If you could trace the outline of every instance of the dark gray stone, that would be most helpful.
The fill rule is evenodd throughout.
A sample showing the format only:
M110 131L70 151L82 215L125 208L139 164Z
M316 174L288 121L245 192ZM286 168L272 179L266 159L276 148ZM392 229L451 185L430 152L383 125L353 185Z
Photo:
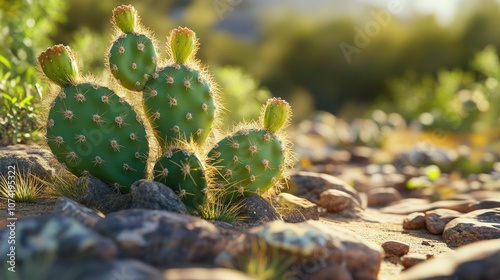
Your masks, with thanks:
M73 218L79 222L83 225L90 228L94 226L97 222L103 218L103 216L96 212L96 211L65 197L58 197L56 204L53 209L53 214L58 215L69 217Z
M61 167L51 152L48 150L36 145L12 145L14 146L0 147L0 172L5 172L8 170L8 166L16 166L16 173L26 174L29 170L29 173L43 179L48 179L56 174L56 167L61 168Z
M121 194L117 193L109 186L100 180L94 177L87 178L83 177L78 180L88 180L88 186L86 194L78 201L85 205L98 210L105 214L122 210L131 208L132 202L132 198L130 194Z
M273 206L266 200L256 193L250 196L245 198L239 202L241 206L240 212L240 216L243 218L243 222L239 222L238 224L242 224L242 226L251 227L259 226L271 221L279 220L283 220L281 216Z
M162 183L143 179L144 180L139 180L133 183L130 190L131 198L131 208L162 210L185 214L187 214L187 210L186 207L176 193L171 189L163 184Z
M225 240L214 225L197 217L165 211L137 209L130 209L112 213L95 225L94 230L114 240L118 246L120 256L124 258L135 258L150 264L160 266L197 265L211 265L216 255L224 248Z

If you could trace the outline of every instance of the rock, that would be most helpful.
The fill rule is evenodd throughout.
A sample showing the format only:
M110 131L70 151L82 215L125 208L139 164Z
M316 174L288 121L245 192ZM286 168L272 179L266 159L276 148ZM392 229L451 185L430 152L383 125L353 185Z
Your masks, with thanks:
M304 198L300 198L288 193L281 193L275 197L272 202L273 206L283 215L282 211L292 215L283 218L285 221L290 222L287 220L296 220L297 223L301 216L306 220L310 219L313 220L319 220L319 214L317 205ZM296 214L297 211L300 215Z
M24 174L28 173L43 179L48 179L56 174L56 167L61 167L51 152L36 145L12 145L14 146L0 147L0 172L6 172L8 170L8 166L16 166L16 173Z
M101 236L82 225L72 218L54 215L42 216L29 217L18 220L15 224L16 241L15 245L16 249L16 261L21 262L33 260L36 258L43 258L55 260L76 260L88 257L99 259L109 259L116 255L117 249L114 243L109 239ZM0 231L0 237L1 244L7 244L10 231L8 227ZM7 255L9 246L0 246L0 258L3 264Z
M363 205L363 202L358 193L355 189L343 181L331 175L312 172L301 171L291 176L291 180L289 182L290 187L287 192L291 193L299 197L305 198L318 205L320 204L320 194L326 190L331 189L339 190L349 194L357 201L359 205Z
M241 272L232 269L222 268L176 268L172 269L168 269L164 271L163 275L166 280L205 280L209 279L226 280L257 280L257 278L252 277Z
M308 279L323 279L324 267L337 266L340 274L347 273L354 279L376 279L382 259L382 251L380 247L365 241L353 232L340 227L333 228L317 221L310 220L305 222L292 224L279 221L271 222L259 227L251 229L248 234L243 235L229 243L225 250L216 259L217 264L226 267L234 267L238 269L243 269L241 265L253 260L271 258L274 263L280 265L274 269L285 271L280 277L286 276L292 279L305 279L306 274Z
M114 192L112 188L100 180L94 177L87 178L83 177L79 180L88 180L88 186L86 194L78 201L87 206L97 209L105 214L122 210L131 208L131 198L132 198L130 194L119 194Z
M400 275L400 279L407 280L420 280L429 279L438 280L454 279L469 280L479 279L486 280L497 280L500 274L500 239L495 240L481 241L461 247L456 250L449 253L438 256L413 267Z
M384 206L401 199L401 197L400 193L396 189L388 187L389 188L377 188L369 190L367 194L368 196L368 205L371 206Z
M500 208L500 199L487 199L485 200L473 203L470 204L467 212L471 212L477 210L483 209Z
M432 202L432 203L425 199L411 198L407 198L396 202L389 205L381 209L382 212L390 214L395 214L406 215L415 212L425 212L436 209L448 209L458 211L464 213L468 212L470 204L475 201L465 200L462 201L458 200L447 200Z
M395 256L400 257L408 253L410 248L409 244L404 242L392 240L385 242L381 245L385 252L386 256Z
M296 209L282 208L277 208L277 210L282 217L283 221L290 223L296 223L303 222L308 220L300 211Z
M414 266L427 260L427 256L422 254L412 253L401 257L400 259L402 264L405 268L409 268Z
M240 217L244 217L244 221L237 224L242 224L242 226L251 227L259 226L271 221L279 220L283 220L281 216L273 206L266 200L256 193L250 196L245 198L241 201Z
M65 197L58 197L56 204L53 209L53 214L58 215L69 217L73 218L85 226L91 228L100 220L105 216L96 212L96 211Z
M489 209L477 210L463 215L449 222L444 229L443 236L446 243L451 246L460 246L482 240L495 239L500 238L500 208Z
M350 194L339 190L333 189L328 189L320 194L320 200L319 205L325 209L329 212L339 212L347 209L351 209L360 205L358 203Z
M403 228L406 229L416 229L425 228L425 213L421 212L410 213L404 220L403 223Z
M337 264L333 264L328 266L321 268L310 277L307 277L308 280L332 280L332 276L336 280L352 280L353 278L349 272L340 265ZM297 279L295 278L288 278L291 279Z
M173 190L163 184L162 183L143 179L144 180L139 180L133 183L130 189L131 199L131 208L145 209L162 210L184 214L187 214L187 209L178 196Z
M461 216L463 214L455 210L444 209L434 209L436 210L427 211L425 214L425 224L428 231L434 234L441 234L443 231L447 223L456 218Z
M198 264L211 265L215 257L224 248L225 242L215 225L196 217L171 212L156 210L132 209L112 213L95 225L94 229L103 235L113 239L118 246L120 256L126 258L136 258L152 265L173 266L190 264L194 265Z

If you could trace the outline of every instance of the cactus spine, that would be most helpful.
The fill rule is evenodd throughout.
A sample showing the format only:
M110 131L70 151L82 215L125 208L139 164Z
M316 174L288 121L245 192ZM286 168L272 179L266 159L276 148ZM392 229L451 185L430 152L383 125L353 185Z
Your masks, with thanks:
M118 38L114 41L109 51L108 58L108 63L109 69L112 74L120 83L124 87L133 91L141 91L147 81L156 70L157 58L155 47L151 39L147 35L139 33L140 26L138 24L137 13L134 7L130 5L122 5L113 9L113 24L119 29L121 33Z
M215 177L215 182L225 194L224 198L225 202L236 201L253 193L264 194L273 194L281 190L281 179L287 176L286 172L291 164L291 154L288 140L280 134L280 130L286 125L291 114L291 109L287 102L278 98L273 98L268 100L261 113L261 124L264 128L249 128L245 127L219 141L208 154L210 164L221 169Z
M165 147L177 140L193 141L200 146L205 142L214 124L216 104L215 94L205 74L197 68L197 64L193 58L197 48L197 40L194 32L187 28L178 27L170 33L168 52L174 60L173 64L159 69L146 84L143 96L144 106L149 120L161 145Z
M144 177L144 171L146 166L145 159L148 153L148 145L146 139L146 132L143 126L138 120L133 108L108 88L89 82L79 83L78 71L71 49L65 46L59 45L46 49L38 58L39 64L46 77L62 87L57 97L51 104L46 126L48 145L58 160L77 176L88 174L99 178L108 183L119 187L121 192L127 192L130 185L135 181Z

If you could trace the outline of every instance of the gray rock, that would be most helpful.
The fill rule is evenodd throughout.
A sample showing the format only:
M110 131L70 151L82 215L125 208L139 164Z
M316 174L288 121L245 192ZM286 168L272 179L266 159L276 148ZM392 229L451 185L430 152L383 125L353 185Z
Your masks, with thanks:
M59 197L53 209L53 214L58 215L69 217L73 218L79 222L83 225L90 228L94 226L97 222L103 218L103 215L96 212L96 211L65 197Z
M116 255L117 249L114 243L109 239L101 236L82 225L72 218L54 215L44 216L29 217L18 220L15 224L15 231L16 241L15 245L16 261L20 262L27 262L40 258L55 260L75 260L89 257L97 259L108 259ZM3 244L7 244L11 228L8 226L0 231L0 240ZM0 246L0 258L3 264L6 258L10 246Z
M319 220L319 214L317 205L304 198L301 198L288 193L281 193L275 197L272 202L273 206L283 215L283 219L288 222L301 222L310 219L315 220Z
M257 280L257 278L252 277L243 273L232 269L222 268L176 268L174 269L169 269L165 270L163 274L165 279L172 280L205 280L209 279L224 280Z
M183 214L187 214L187 210L186 207L176 193L171 189L163 184L162 183L144 179L136 181L132 184L130 192L131 196L131 208L145 209L160 210L164 210Z
M243 222L240 222L237 224L246 227L252 227L259 226L271 221L279 220L283 220L281 216L273 206L266 200L257 194L253 194L250 196L245 198L239 202L241 206L240 212L240 216L244 218Z
M369 190L367 194L368 198L368 205L371 206L384 206L399 200L401 199L401 196L398 190L394 189L396 188L386 187L388 188L376 188Z
M131 194L121 194L117 193L109 186L100 180L94 177L87 178L83 177L79 180L88 180L88 186L86 194L78 201L85 205L98 210L105 214L122 210L131 208L132 203L132 199Z
M16 166L16 173L26 174L29 170L29 173L43 179L48 179L56 174L56 168L62 168L50 151L36 145L12 145L14 146L0 147L0 172L5 172L8 170L8 166Z
M319 203L322 208L329 212L338 212L343 211L347 209L351 209L355 207L359 207L358 203L350 194L343 191L338 190L334 189L328 189L320 194L320 201Z
M421 212L410 213L404 220L403 223L403 228L406 229L417 229L424 228L426 227L425 222L425 213Z
M434 234L441 234L448 223L449 222L454 219L459 217L463 214L455 210L444 209L434 209L436 210L427 211L425 214L425 224L428 231Z
M216 227L212 224L196 217L167 211L136 209L130 209L109 214L106 218L98 222L94 228L97 232L114 240L118 246L120 256L126 258L135 258L150 264L162 266L193 265L211 265L215 257L224 247L225 241Z
M482 240L495 239L500 238L500 208L489 209L477 210L463 215L449 222L446 226L443 233L443 238L448 245L453 246L460 246Z
M477 279L488 280L497 280L500 274L500 239L495 240L481 241L458 248L457 250L443 255L437 256L429 260L415 266L401 274L399 279L408 280L445 280L450 279L473 280Z
M250 230L248 234L243 235L229 243L225 251L218 256L216 262L220 265L226 267L234 267L238 269L245 269L240 266L256 259L264 261L268 258L276 264L275 271L282 271L278 276L288 279L322 279L325 267L336 266L342 271L336 271L341 275L347 273L354 279L376 279L379 271L382 258L382 250L379 246L365 241L353 232L339 227L327 226L320 222L310 220L302 223L285 223L281 221L275 221ZM273 275L268 277L272 279Z
M331 175L319 173L301 171L291 176L289 184L290 188L286 191L297 196L305 198L318 205L320 204L320 194L326 190L331 189L339 190L349 194L361 205L363 205L363 201L356 190L345 182Z

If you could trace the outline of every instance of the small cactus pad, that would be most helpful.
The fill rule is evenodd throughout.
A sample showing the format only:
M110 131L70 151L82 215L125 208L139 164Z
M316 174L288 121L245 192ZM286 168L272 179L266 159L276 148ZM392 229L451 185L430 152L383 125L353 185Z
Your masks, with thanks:
M222 199L226 202L235 201L255 193L262 194L275 185L278 184L285 167L285 156L283 150L284 148L280 140L274 135L265 130L251 129L242 129L232 135L225 138L218 142L214 148L208 154L209 159L208 163L220 169L218 174L214 177L217 187L225 188L226 196Z
M188 209L189 213L198 210L206 201L208 184L205 175L204 164L195 154L183 149L176 147L169 147L160 159L158 159L154 167L154 180L162 183L174 190L181 199Z
M162 146L170 145L175 139L192 140L201 146L208 136L212 128L215 116L215 101L214 96L207 81L199 71L190 68L184 65L175 64L164 68L153 76L147 83L145 87L143 97L146 114L154 129L156 137Z
M48 48L44 51L38 56L38 62L43 72L51 81L60 86L63 87L67 86L75 82L78 77L78 68L73 54L70 48L66 46L60 44Z
M64 88L51 105L46 127L48 144L56 158L62 163L73 173L78 176L89 174L98 178L109 184L121 186L120 191L126 194L131 184L137 180L144 178L148 148L145 127L138 121L136 113L130 105L113 93L110 89L90 83L84 83Z
M184 64L195 54L196 50L196 44L197 44L195 32L190 29L186 27L179 27L172 30L170 34L169 40L172 56L175 62L180 64Z
M113 9L112 14L113 12L113 23L124 33L130 33L134 31L136 27L137 15L137 13L135 9L132 5L122 5Z
M272 133L276 133L285 125L288 120L290 116L291 111L290 106L286 101L279 98L269 98L264 108L263 125L266 130Z

